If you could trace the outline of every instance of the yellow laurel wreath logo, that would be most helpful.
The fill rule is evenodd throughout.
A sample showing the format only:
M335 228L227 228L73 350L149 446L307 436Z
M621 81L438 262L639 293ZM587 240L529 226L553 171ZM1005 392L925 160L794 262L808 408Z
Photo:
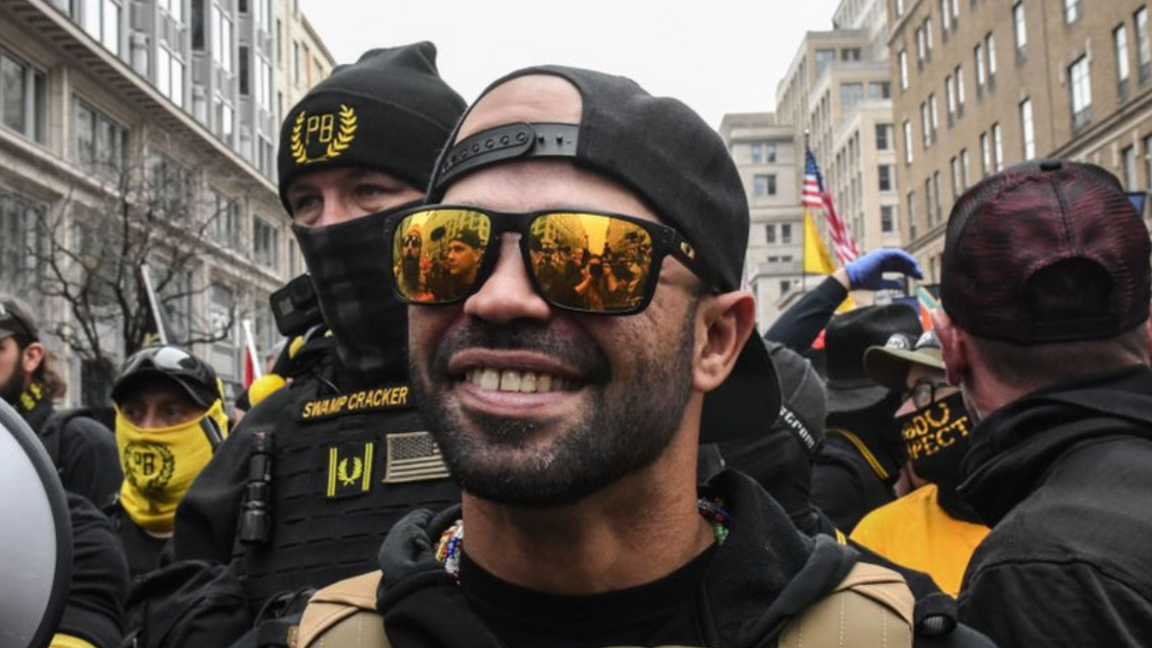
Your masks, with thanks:
M363 470L363 463L361 459L357 457L352 459L352 471L350 476L348 473L348 459L346 458L340 461L338 466L337 475L343 486L349 486L355 483L361 477Z
M293 157L297 164L304 164L308 163L307 154L301 137L301 133L306 113L305 111L301 111L296 120L293 129L291 141L291 148Z
M308 120L306 111L301 111L294 122L291 140L291 147L293 158L298 165L302 165L325 161L339 157L353 142L358 126L358 118L354 109L342 103L339 114L339 128L335 134L331 133L331 114L320 115L323 126L318 141L327 143L324 155L309 159L304 140L305 131L314 132L311 120L317 120L317 115ZM325 130L329 136L324 138Z

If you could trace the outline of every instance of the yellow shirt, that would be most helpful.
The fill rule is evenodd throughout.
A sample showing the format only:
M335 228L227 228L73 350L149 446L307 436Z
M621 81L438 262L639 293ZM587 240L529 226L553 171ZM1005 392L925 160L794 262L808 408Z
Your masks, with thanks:
M871 512L862 519L851 534L850 538L900 565L929 574L942 590L954 597L958 595L965 570L974 550L989 532L989 527L955 519L947 515L937 502L937 487L932 483Z

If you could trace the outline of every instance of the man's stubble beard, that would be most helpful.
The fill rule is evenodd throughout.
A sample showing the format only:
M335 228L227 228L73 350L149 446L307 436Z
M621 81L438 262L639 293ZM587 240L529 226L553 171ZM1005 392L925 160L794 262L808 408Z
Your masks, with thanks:
M443 387L429 384L429 379L410 358L413 393L452 474L464 490L477 497L504 504L531 507L547 507L575 503L627 475L640 471L656 461L676 436L692 389L691 372L696 304L693 300L677 340L671 345L658 340L636 350L632 385L613 383L613 373L603 352L586 338L577 344L559 341L541 326L494 327L475 322L444 340L434 352L428 367ZM547 423L568 426L547 442L528 453L523 461L512 462L507 455L533 446L544 423L536 420L512 419L450 409L441 405L451 380L446 371L447 360L459 349L477 346L504 349L534 349L553 355L579 368L587 380L589 408L579 420ZM467 425L484 432L469 435Z

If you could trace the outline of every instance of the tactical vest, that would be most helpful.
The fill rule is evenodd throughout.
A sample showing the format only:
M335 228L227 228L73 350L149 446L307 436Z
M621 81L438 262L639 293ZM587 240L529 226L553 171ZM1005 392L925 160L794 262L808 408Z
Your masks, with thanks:
M321 378L311 377L294 381L290 405L263 415L259 407L249 415L257 420L243 422L257 438L250 462L248 487L241 510L235 550L237 564L251 610L255 613L274 595L326 585L376 568L376 554L390 527L412 508L438 509L459 501L459 492L413 404L407 384L391 384L339 393Z

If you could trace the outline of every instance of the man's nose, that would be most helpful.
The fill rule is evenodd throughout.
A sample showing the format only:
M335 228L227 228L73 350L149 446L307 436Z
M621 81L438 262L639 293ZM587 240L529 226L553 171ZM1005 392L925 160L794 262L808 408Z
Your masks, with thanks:
M499 246L499 255L495 267L483 285L464 302L464 313L493 323L504 324L523 318L543 320L551 315L551 307L534 289L529 269L525 267L519 248L519 234L503 234ZM491 254L495 251L490 248L486 253Z

